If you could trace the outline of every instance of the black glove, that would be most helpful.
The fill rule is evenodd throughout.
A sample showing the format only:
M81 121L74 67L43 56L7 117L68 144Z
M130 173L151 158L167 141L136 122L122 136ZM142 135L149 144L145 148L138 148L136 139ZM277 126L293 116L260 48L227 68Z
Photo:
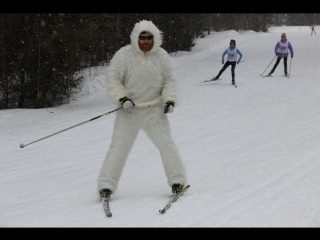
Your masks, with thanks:
M167 101L164 107L164 113L172 113L174 109L174 102L170 101Z
M293 56L290 57L293 58Z
M236 63L239 64L241 62L239 61Z
M275 53L276 55L277 57L279 53Z
M119 98L120 103L123 108L123 109L128 110L133 109L135 106L134 102L130 99L126 98L128 97L124 97L120 99Z
M222 61L222 64L224 64L224 61Z

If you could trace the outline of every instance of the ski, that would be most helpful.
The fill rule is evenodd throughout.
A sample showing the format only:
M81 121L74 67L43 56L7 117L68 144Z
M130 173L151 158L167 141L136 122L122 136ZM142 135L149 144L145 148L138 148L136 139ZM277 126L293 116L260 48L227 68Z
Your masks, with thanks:
M209 80L205 80L200 83L215 81L220 80L223 80L219 78L214 80L213 79Z
M170 208L172 203L176 202L181 195L182 195L189 189L190 185L187 185L179 194L175 193L173 195L169 201L166 205L162 210L159 210L159 212L163 214Z
M272 75L264 75L263 78L268 77L272 77ZM290 78L290 77L289 73L288 75L282 75L282 76Z
M106 213L107 217L112 217L112 213L111 213L108 201L108 199L109 198L105 197L103 199L103 207Z

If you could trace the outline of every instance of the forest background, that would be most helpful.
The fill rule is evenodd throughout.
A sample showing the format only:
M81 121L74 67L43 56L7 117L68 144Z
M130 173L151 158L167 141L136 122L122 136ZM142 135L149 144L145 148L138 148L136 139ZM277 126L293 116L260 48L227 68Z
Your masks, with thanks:
M89 68L108 65L115 52L124 46L130 43L130 35L135 23L141 20L151 20L163 33L163 42L162 46L169 54L176 54L180 51L190 51L195 45L195 40L215 32L230 30L234 30L238 32L250 30L258 32L267 32L270 26L309 26L313 24L319 25L320 19L320 14L315 13L231 13L101 13L1 13L0 17L0 109L29 108L40 108L53 107L68 103L72 94L76 91L81 91L84 71Z

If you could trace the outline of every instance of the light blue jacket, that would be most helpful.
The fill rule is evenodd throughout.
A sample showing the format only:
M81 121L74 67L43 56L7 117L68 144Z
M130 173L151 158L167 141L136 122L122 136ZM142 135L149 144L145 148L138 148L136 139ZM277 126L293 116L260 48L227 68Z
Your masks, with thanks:
M237 48L237 55L238 53L240 57L239 58L237 61L241 61L242 57L242 55L241 51ZM227 53L227 48L224 53L222 55L222 61L224 61L224 58ZM229 47L230 51L231 50L234 49Z

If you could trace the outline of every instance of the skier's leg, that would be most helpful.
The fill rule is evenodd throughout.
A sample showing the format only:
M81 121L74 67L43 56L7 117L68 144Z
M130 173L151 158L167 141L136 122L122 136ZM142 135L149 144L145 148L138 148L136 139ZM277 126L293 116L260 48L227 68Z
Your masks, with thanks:
M281 57L278 57L276 62L274 66L270 72L269 74L272 74L274 72L278 65L281 59Z
M144 129L149 137L157 148L159 150L166 176L167 178L168 184L171 188L174 183L178 183L185 186L186 184L186 171L185 166L181 159L179 152L175 143L172 138L171 134L170 125L167 114L163 113L163 107L161 104L147 110L146 113L145 120L146 124Z
M223 66L221 70L220 69L219 74L215 77L217 78L221 77L220 76L226 69L230 64L230 63L228 60Z
M284 72L286 76L287 74L287 57L283 57L284 67Z
M232 80L235 80L235 73L236 61L235 61L231 63L231 70Z
M116 191L121 174L125 164L127 158L135 140L139 132L140 126L139 109L135 109L130 111L121 110L117 112L117 115L115 119L115 124L113 130L112 140L107 153L104 161L101 168L100 173L98 180L98 190L106 188L110 189L113 193Z

